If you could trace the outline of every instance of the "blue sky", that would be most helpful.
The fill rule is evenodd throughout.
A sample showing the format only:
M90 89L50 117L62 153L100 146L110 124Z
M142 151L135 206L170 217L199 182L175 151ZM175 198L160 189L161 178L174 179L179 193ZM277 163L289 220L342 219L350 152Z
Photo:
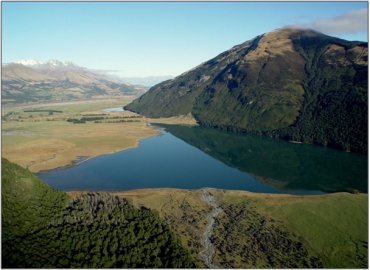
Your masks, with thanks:
M2 2L2 64L24 59L29 59L46 61L53 58L63 61L72 61L81 66L93 69L110 70L123 77L138 77L168 75L176 76L208 60L238 44L242 43L259 35L287 25L301 25L318 30L326 34L350 40L368 41L368 2L354 2L349 2Z

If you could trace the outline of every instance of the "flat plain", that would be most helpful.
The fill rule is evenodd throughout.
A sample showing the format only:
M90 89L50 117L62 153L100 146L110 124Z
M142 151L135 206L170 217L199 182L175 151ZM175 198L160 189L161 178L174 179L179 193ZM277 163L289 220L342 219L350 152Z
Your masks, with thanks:
M80 156L91 157L111 153L138 146L140 139L146 138L157 135L158 131L147 125L145 118L129 118L137 115L128 111L114 112L104 112L103 109L119 107L131 102L132 98L120 98L122 99L100 100L93 102L47 105L35 105L31 108L23 107L3 108L2 116L9 114L2 123L2 156L35 173L44 170L49 170L73 164ZM85 115L97 115L110 118L111 123L94 123L94 121L87 121L83 125L65 121L69 118L80 119ZM120 122L112 123L118 119L135 119L135 121ZM50 114L40 110L47 110L62 111ZM36 108L36 112L28 112Z
M124 97L117 99L95 100L88 100L77 102L61 102L57 103L8 106L2 107L2 116L8 115L2 122L2 156L35 173L45 170L50 170L73 164L80 156L91 157L115 152L138 146L140 139L158 135L157 129L147 125L148 122L175 124L196 125L195 119L189 115L155 119L140 117L136 114L128 111L104 112L104 109L122 107L132 101L134 97ZM106 117L110 119L98 124L93 121L87 121L83 124L75 124L65 121L69 118L80 119L85 115ZM134 119L135 121L112 123L118 119ZM61 111L49 115L47 110Z

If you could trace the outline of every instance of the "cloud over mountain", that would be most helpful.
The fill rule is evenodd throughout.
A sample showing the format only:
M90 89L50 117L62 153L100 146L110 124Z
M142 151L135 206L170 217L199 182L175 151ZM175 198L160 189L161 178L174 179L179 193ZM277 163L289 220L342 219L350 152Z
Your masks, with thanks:
M358 10L352 10L345 13L339 16L331 18L321 19L316 20L311 22L293 25L293 27L302 28L310 28L322 32L326 34L334 35L343 34L353 34L361 32L364 32L368 30L367 25L368 25L367 16L368 10L366 8Z

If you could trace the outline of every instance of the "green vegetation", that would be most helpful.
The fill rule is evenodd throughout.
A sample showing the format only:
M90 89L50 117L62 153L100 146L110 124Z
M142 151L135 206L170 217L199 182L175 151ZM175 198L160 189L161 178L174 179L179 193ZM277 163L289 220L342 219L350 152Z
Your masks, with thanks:
M177 237L173 233L170 227L161 221L158 214L147 208L138 209L125 199L105 193L89 193L73 199L63 192L51 188L28 171L2 158L2 256L12 263L20 267L43 268L108 268L112 267L127 268L141 267L156 268L181 268L196 267L196 265Z
M319 199L308 202L299 202L282 204L279 209L273 209L277 212L273 213L275 217L286 217L288 222L299 232L303 235L308 244L318 253L325 266L329 268L368 268L368 196L365 194L354 195L346 194L335 194L331 200L326 202Z
M310 251L297 235L286 228L280 217L276 220L265 216L258 213L258 209L251 207L255 201L251 199L245 199L243 203L231 204L224 203L221 206L224 210L216 220L216 225L214 230L216 234L214 237L213 242L216 247L218 259L217 262L222 268L323 268L323 264L321 260L315 252Z
M65 121L69 122L73 122L75 124L86 123L86 121L94 121L94 123L117 123L136 122L140 122L140 120L133 120L130 118L142 118L142 116L135 116L137 115L131 116L115 116L111 117L97 116L99 114L93 114L91 115L84 115L81 119L69 118ZM129 118L131 120L107 120L110 119L127 119ZM106 114L101 114L104 115ZM101 121L104 120L106 121Z
M75 124L87 123L83 120L78 119L70 118L65 121L69 122L73 122Z
M279 138L306 143L311 143L366 154L368 149L367 135L368 131L368 84L367 43L346 41L324 35L313 31L283 30L258 37L235 47L172 80L163 82L153 87L145 94L123 108L153 118L192 114L200 125L225 130ZM282 42L283 46L275 46L270 44Z
M142 122L139 120L133 120L130 118L142 118L142 116L120 116L106 117L102 116L88 117L85 116L80 119L73 118L69 118L65 121L70 122L74 122L72 123L76 124L86 123L86 121L94 121L94 123L117 123L136 122ZM110 119L128 119L129 117L129 120L107 120ZM104 120L106 121L101 121Z
M285 129L275 131L270 133L271 135L285 138L285 139L328 146L348 151L360 152L366 155L368 147L367 137L368 127L368 106L367 102L368 98L367 70L367 66L354 65L342 65L338 64L338 60L354 62L355 57L360 57L351 49L357 46L363 50L367 48L367 44L353 43L338 39L330 38L326 36L310 37L306 37L302 35L293 35L292 39L296 49L306 61L305 67L308 77L304 80L303 85L305 92L305 99L302 105L301 113L295 124ZM334 44L346 49L347 56L345 58L343 53L327 54L325 51L329 44ZM328 66L328 62L333 64Z
M46 110L34 109L32 110L24 110L24 112L46 112L51 113L49 112L54 113L54 112L57 113L63 113L63 111L53 110Z
M223 210L215 219L214 236L210 239L215 248L214 264L221 268L314 268L318 267L333 268L368 268L368 194L337 193L328 195L302 196L296 196L280 194L261 194L242 191L233 191L212 189L210 192ZM153 189L126 191L121 195L131 198L136 205L150 206L158 211L162 217L166 219L176 231L195 259L200 259L199 253L203 250L202 240L200 236L204 231L212 208L201 200L202 190Z
M134 122L142 122L139 120L134 120L130 119L132 120L121 120L105 121L94 121L94 123L119 123Z
M79 120L84 121L93 121L105 119L105 117L101 116L98 116L94 117L83 117Z
M81 116L97 116L106 115L110 115L108 114L84 114Z
M293 197L275 196L245 196L236 194L225 196L223 202L224 213L220 214L215 230L217 234L216 248L220 257L219 261L222 266L224 250L232 250L227 256L234 260L234 267L243 262L242 267L276 267L280 268L285 267L293 268L302 267L349 268L368 268L368 196L364 194L355 195L347 193L339 193L328 196Z

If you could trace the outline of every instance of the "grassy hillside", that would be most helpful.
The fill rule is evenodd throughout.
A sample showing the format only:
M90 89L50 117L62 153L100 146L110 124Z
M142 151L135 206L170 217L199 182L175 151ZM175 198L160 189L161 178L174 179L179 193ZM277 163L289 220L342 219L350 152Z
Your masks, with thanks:
M244 209L251 214L255 211L259 217L260 221L265 223L263 228L273 227L276 232L276 228L285 228L289 233L289 235L294 236L307 247L309 253L315 254L319 260L315 259L309 261L321 264L326 268L368 268L368 197L366 194L354 195L347 193L339 193L326 196L289 197L268 195L259 197L244 196L240 193L238 194L232 194L224 197L225 207L234 207L240 211ZM246 227L241 227L242 223L231 234L237 237L238 235L237 230L257 230L258 239L267 237L262 231L258 231L258 227L251 224ZM220 217L219 227L215 229L226 227L230 220L230 215L226 212ZM252 234L247 234L246 238L253 242ZM294 250L292 241L290 252ZM232 251L237 255L238 249Z
M214 231L212 239L216 253L212 262L221 268L368 268L368 194L337 193L328 195L300 196L250 193L243 191L211 190L212 194L218 201L223 211L216 217ZM147 189L117 193L121 196L132 199L135 204L150 207L157 210L161 216L167 220L181 237L181 240L195 258L200 258L199 254L203 249L201 240L211 208L201 200L202 189L192 191L172 189Z
M125 199L105 193L90 193L73 199L65 193L51 188L27 170L2 158L2 256L8 261L21 268L111 268L132 268L136 267L155 268L161 267L172 268L187 268L196 266L194 261L183 247L168 225L163 222L156 213L146 208L134 208L130 202Z
M367 120L368 116L368 80L367 76L368 68L368 44L361 42L351 42L327 36L317 32L292 29L279 29L234 47L197 67L175 78L152 87L146 94L135 100L124 108L151 117L167 117L192 114L201 125L225 130L269 136L308 143L312 143L365 154L368 148L367 136L368 126Z

